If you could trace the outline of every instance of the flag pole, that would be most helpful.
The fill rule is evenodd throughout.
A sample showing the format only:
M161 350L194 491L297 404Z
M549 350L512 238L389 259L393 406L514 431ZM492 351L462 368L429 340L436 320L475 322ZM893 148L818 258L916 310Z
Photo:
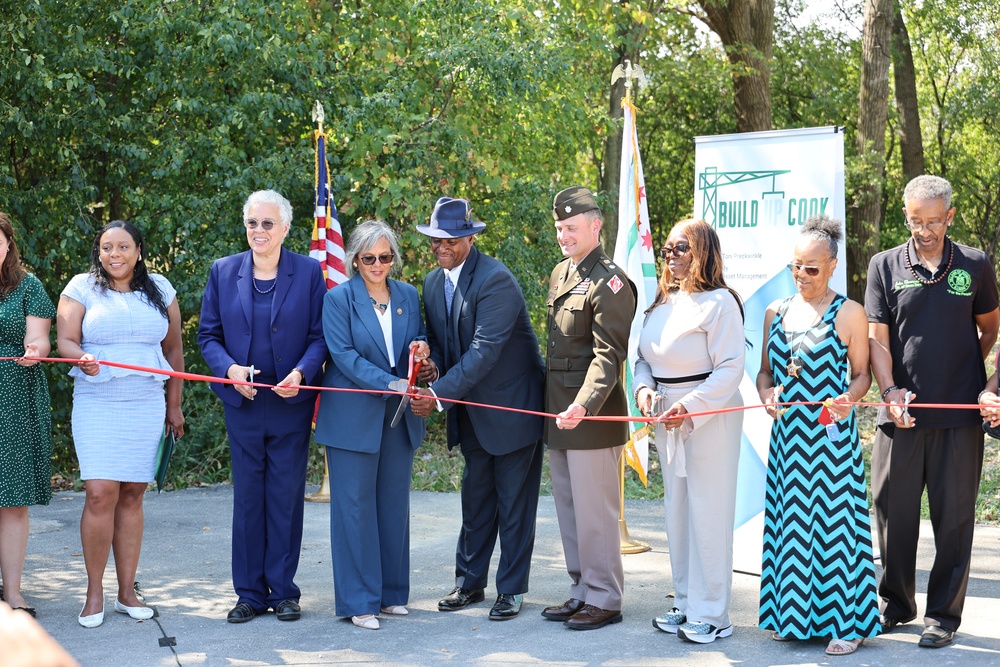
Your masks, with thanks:
M323 447L324 472L320 488L317 492L305 495L305 500L309 502L324 503L330 503L330 490L329 467L326 455L326 448ZM313 109L312 118L318 125L318 132L317 136L323 133L324 111L322 104L317 100ZM318 399L317 397L317 411L318 409Z
M625 517L625 450L619 458L619 474L620 508L619 517L620 551L623 555L643 553L652 549L647 543L631 538L628 529ZM628 108L632 106L632 93L633 79L642 76L641 70L634 70L630 61L626 59L624 63L624 69L620 64L614 71L612 77L612 85L620 78L624 78L625 94L623 104L628 114ZM627 387L625 370L623 367L620 382ZM630 446L633 437L631 434L626 449ZM622 141L631 140L631 138L626 138L623 132ZM620 191L619 197L623 196Z

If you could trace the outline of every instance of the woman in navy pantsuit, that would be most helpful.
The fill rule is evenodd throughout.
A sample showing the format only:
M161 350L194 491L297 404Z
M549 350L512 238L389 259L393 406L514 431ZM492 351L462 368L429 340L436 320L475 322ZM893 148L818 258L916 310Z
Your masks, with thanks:
M358 628L379 629L378 613L406 614L409 591L409 494L414 452L426 433L423 421L408 409L396 427L389 426L401 400L399 395L344 392L323 392L314 435L317 442L326 445L331 479L331 536L337 616L349 616ZM396 236L384 222L371 220L357 225L346 247L346 265L354 277L326 293L323 309L323 327L332 362L328 364L323 386L353 389L382 390L397 389L392 383L407 374L411 346L419 359L429 355L417 289L387 277L400 260Z
M281 247L292 220L291 204L276 191L253 192L244 205L244 223L250 250L214 262L203 298L199 335L201 351L214 376L246 381L253 370L254 381L276 385L272 390L258 391L248 386L213 384L212 388L223 401L231 451L234 486L232 573L238 600L226 619L233 623L247 622L272 607L281 621L300 618L299 589L294 582L302 540L304 492L311 423L316 392L297 388L317 381L326 358L321 319L325 283L319 262Z

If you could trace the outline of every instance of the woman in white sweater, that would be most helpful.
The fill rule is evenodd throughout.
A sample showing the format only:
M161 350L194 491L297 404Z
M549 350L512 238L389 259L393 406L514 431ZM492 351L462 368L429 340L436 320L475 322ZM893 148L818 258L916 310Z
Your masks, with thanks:
M654 627L693 642L706 643L733 634L729 613L732 577L732 556L736 485L742 426L742 411L690 418L684 415L743 405L738 388L744 372L745 342L742 305L738 295L725 284L719 238L705 221L685 220L675 225L659 255L665 259L654 302L646 313L635 369L635 400L642 413L661 415L654 434L663 472L667 535L675 591L674 608L653 620Z

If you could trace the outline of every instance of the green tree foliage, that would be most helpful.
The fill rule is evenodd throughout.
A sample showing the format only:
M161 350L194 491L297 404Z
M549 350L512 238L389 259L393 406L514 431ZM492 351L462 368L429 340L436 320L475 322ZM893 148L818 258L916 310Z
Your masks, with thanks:
M549 83L567 79L571 70L546 12L527 2L478 0L400 3L380 1L341 6L303 0L268 4L247 0L194 3L139 1L28 0L0 16L0 32L8 36L0 79L0 136L4 149L0 165L0 209L10 212L20 229L24 256L54 297L73 274L85 271L94 234L108 219L129 218L146 232L153 268L167 275L178 289L189 371L206 372L195 342L201 293L212 260L247 247L240 217L243 199L255 188L276 188L291 199L297 216L287 245L304 253L311 228L314 157L310 109L315 98L325 103L335 197L346 233L358 219L381 216L400 232L406 263L403 278L418 284L431 262L425 239L412 232L414 222L426 220L438 195L464 196L472 199L476 216L490 223L479 243L508 263L521 280L538 323L542 317L544 276L557 258L548 206L553 189L579 178L574 143L584 132L561 121L575 116L576 100ZM229 475L221 409L204 384L188 383L184 406L191 428L178 453L186 468L207 481ZM57 454L64 468L70 466L71 387L60 367L52 372Z

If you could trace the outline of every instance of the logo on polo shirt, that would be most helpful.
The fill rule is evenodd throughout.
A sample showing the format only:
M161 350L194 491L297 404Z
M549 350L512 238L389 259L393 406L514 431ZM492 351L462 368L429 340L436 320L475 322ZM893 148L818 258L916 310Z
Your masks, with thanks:
M948 293L959 296L972 296L971 287L972 283L972 279L969 273L963 269L955 269L950 272L947 279L949 288Z

